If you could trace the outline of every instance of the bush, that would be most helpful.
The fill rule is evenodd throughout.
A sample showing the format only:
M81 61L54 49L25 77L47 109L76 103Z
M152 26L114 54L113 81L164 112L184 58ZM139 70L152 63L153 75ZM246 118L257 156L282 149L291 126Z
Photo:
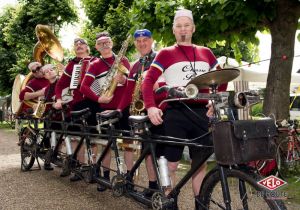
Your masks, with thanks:
M253 116L262 116L263 106L263 104L261 103L257 103L259 104L256 104L251 107L251 111L250 115Z

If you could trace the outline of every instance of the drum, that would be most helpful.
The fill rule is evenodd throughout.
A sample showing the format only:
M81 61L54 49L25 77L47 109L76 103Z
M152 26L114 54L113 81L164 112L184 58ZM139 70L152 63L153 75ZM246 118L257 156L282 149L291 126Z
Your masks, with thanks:
M15 114L19 111L21 104L20 99L19 101L19 96L22 88L22 84L25 79L25 76L21 74L18 74L15 78L12 89L12 102L11 100L12 113Z

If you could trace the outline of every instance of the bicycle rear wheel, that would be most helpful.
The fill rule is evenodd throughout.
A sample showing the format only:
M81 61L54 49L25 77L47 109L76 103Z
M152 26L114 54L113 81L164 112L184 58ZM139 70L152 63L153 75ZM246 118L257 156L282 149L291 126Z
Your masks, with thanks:
M289 140L284 140L278 145L276 155L276 159L278 172L281 178L286 179L294 177L300 174L300 148L296 145L295 144L293 149L288 151L288 146Z
M240 170L234 169L226 169L228 185L231 199L231 209L265 209L280 210L287 209L282 201L278 200L271 199L266 197L270 192L261 186L257 183L259 176L251 172L245 172ZM211 210L222 209L226 209L223 196L220 176L219 172L216 168L208 173L205 178L202 185L199 195L198 200L198 209L207 209Z
M21 131L20 136L20 144L21 162L21 170L23 171L27 171L31 169L34 163L35 159L34 153L35 137L33 133L27 128L23 128Z

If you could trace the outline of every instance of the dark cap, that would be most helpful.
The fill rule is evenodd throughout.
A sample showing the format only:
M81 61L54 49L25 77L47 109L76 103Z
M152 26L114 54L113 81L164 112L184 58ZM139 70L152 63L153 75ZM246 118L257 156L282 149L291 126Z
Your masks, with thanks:
M81 38L75 38L74 40L74 44L77 44L75 43L80 42L82 44L88 45L86 40Z
M135 39L139 37L147 37L151 38L152 37L152 33L147 29L139 29L141 30L136 30L134 33L134 37Z

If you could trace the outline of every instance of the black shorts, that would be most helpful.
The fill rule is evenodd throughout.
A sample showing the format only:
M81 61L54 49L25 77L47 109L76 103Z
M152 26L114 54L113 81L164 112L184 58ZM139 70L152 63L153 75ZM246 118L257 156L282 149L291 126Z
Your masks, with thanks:
M119 129L124 130L128 130L132 129L130 128L128 119L130 115L129 112L129 107L125 108L122 112L122 116L118 123L116 124L116 128Z
M205 106L200 104L198 105L189 106L191 110L182 104L173 104L166 109L164 120L164 128L166 136L169 136L186 139L192 139L200 136L208 132L208 124L209 120L207 116L206 117L207 109ZM163 152L167 160L171 162L175 162L179 161L182 157L184 146L170 145L165 144L164 147ZM208 148L189 147L190 158L195 161L198 157L202 157L202 153ZM211 145L211 140L209 136L199 139L198 142L205 145Z

